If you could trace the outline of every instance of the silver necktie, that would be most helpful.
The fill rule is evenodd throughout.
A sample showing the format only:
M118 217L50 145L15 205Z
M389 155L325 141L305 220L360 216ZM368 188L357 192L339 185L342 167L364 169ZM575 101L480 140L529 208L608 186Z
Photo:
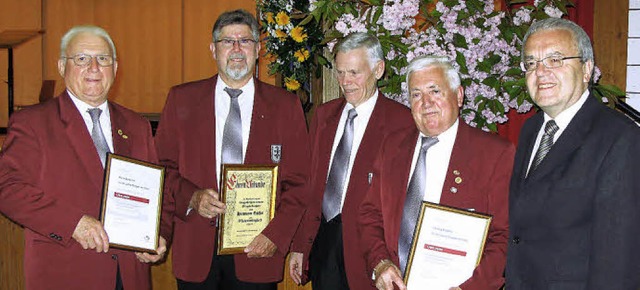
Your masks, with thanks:
M238 97L242 92L242 90L229 88L228 87L224 89L230 96L230 107L224 128L222 146L222 164L243 164L242 149L243 148L242 141L242 123L238 101Z
M553 144L554 135L558 131L559 127L557 125L554 120L549 120L545 126L545 131L543 135L539 146L530 169L529 172L533 172L542 161L550 150Z
M339 214L341 210L342 196L346 182L349 161L350 157L353 138L354 122L354 118L358 115L354 107L348 111L347 121L346 120L343 134L335 151L324 192L322 208L325 219L329 221Z
M93 126L91 133L91 137L95 146L103 167L105 166L107 153L111 151L110 150L103 132L101 127L99 118L102 112L102 110L98 108L94 108L92 109L88 109L88 113L90 114L92 120Z
M404 274L407 265L408 257L420 209L422 203L425 190L426 178L426 153L429 148L438 142L438 139L434 137L422 137L421 143L421 147L418 158L416 162L414 171L408 186L406 199L404 205L399 239L398 244L398 252L401 272Z

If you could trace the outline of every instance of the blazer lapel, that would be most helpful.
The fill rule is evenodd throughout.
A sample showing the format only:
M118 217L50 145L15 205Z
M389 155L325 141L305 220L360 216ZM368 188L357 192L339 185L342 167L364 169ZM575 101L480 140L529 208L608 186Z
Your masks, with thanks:
M97 188L101 188L103 181L103 174L99 173L104 171L99 157L90 135L82 117L73 103L66 91L58 97L60 117L65 127L65 133L78 158L85 168L89 178Z
M318 122L323 122L318 125L318 131L316 135L321 137L314 141L317 142L318 150L315 157L320 162L319 167L320 172L317 172L318 176L317 177L318 183L324 185L327 178L333 145L341 114L346 104L346 100L342 98L338 105L334 106L328 110L326 116L319 116Z
M217 75L209 79L208 83L202 90L198 92L199 96L196 100L202 109L191 111L195 114L192 119L192 124L197 127L194 131L197 135L192 137L197 140L198 145L200 152L210 152L210 154L201 154L202 164L208 164L211 166L203 166L204 175L213 179L213 187L217 192L221 183L217 180L216 155L216 130L215 107L215 91L217 80Z
M118 108L111 103L109 103L109 107L111 120L112 136L114 151L114 153L125 156L131 156L131 143L129 138L134 138L137 136L128 136L126 129L126 121L124 117L118 109Z
M572 152L582 146L582 140L586 138L592 123L592 116L597 108L595 98L589 95L587 100L569 123L567 127L551 148L547 155L539 165L530 175L528 179L532 181L543 178L570 157Z

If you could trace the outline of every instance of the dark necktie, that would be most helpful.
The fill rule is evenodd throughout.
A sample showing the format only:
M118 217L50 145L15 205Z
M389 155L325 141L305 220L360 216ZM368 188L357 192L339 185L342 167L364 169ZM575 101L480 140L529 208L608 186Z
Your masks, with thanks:
M110 150L104 135L101 127L99 118L101 114L102 110L98 108L94 108L87 111L90 115L92 120L93 127L91 133L91 137L95 146L103 167L105 166L107 152L110 152Z
M242 92L241 90L229 88L228 87L224 89L230 97L230 107L228 115L225 122L222 145L222 164L243 164L242 149L242 123L238 101L238 97Z
M550 150L553 144L554 135L558 131L559 127L556 124L554 120L549 120L546 124L542 138L539 146L530 169L529 172L533 172L542 161Z
M416 162L414 171L409 184L403 210L400 233L398 244L398 253L400 261L400 268L403 275L407 265L408 257L420 209L422 203L425 190L426 178L426 153L429 148L438 142L438 139L434 137L422 137L421 143L421 147L418 158Z
M343 134L335 151L331 167L329 173L324 193L322 206L323 214L326 220L329 221L339 214L341 210L342 194L344 190L349 161L350 157L353 138L354 122L354 118L358 115L354 107L348 111L347 121L346 120Z

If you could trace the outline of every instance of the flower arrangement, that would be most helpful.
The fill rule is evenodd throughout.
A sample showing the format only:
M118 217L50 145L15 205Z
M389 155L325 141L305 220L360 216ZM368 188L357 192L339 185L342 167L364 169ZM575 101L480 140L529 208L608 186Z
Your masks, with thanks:
M310 90L309 84L310 72L316 70L321 65L326 65L327 61L319 54L315 53L318 47L322 46L323 33L316 20L307 17L309 10L309 1L287 0L257 0L257 6L260 12L259 17L265 37L266 52L275 59L268 66L270 74L278 73L282 75L286 89L290 91L296 91L300 89Z
M468 124L489 131L497 131L497 124L507 122L507 114L512 108L521 113L528 112L533 106L524 81L524 74L519 67L523 36L532 22L549 17L561 17L567 13L566 8L572 5L568 0L535 0L532 6L521 0L504 0L505 8L501 10L494 8L494 0L325 0L293 1L276 0L271 3L268 10L259 5L264 14L283 10L296 4L300 16L307 15L297 23L314 23L321 31L321 38L306 41L310 55L321 55L317 52L325 46L331 49L337 40L353 32L367 32L378 36L385 54L386 70L385 76L378 84L381 90L389 97L407 105L407 85L405 81L406 65L415 57L426 54L448 56L460 72L465 94L461 115ZM282 46L268 45L267 50L278 56L275 70L287 76L286 67L301 65L301 72L310 72L312 67L298 61L292 53L294 45L281 58ZM601 97L607 97L624 94L614 87L595 84L594 92ZM278 35L277 30L282 30L291 35L291 31L295 26L269 26L270 19L266 18L267 41ZM304 76L296 76L298 80L304 80Z

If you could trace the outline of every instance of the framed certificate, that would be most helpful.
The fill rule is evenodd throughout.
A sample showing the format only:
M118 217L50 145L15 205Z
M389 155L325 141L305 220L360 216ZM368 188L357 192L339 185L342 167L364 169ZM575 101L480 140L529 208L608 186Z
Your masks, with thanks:
M109 153L106 160L102 202L100 219L109 237L110 247L125 249L156 254L158 245L164 178L165 171L164 167L118 155Z
M229 165L225 164L222 169L221 200L226 206L226 212L220 216L218 231L217 252L221 255L243 253L244 249L268 224L274 216L275 210L275 203L278 169L278 165Z
M487 215L454 208L427 202L423 202L413 239L404 278L405 283L409 289L442 289L447 290L451 287L456 287L472 276L475 267L479 264L483 251L492 217Z

